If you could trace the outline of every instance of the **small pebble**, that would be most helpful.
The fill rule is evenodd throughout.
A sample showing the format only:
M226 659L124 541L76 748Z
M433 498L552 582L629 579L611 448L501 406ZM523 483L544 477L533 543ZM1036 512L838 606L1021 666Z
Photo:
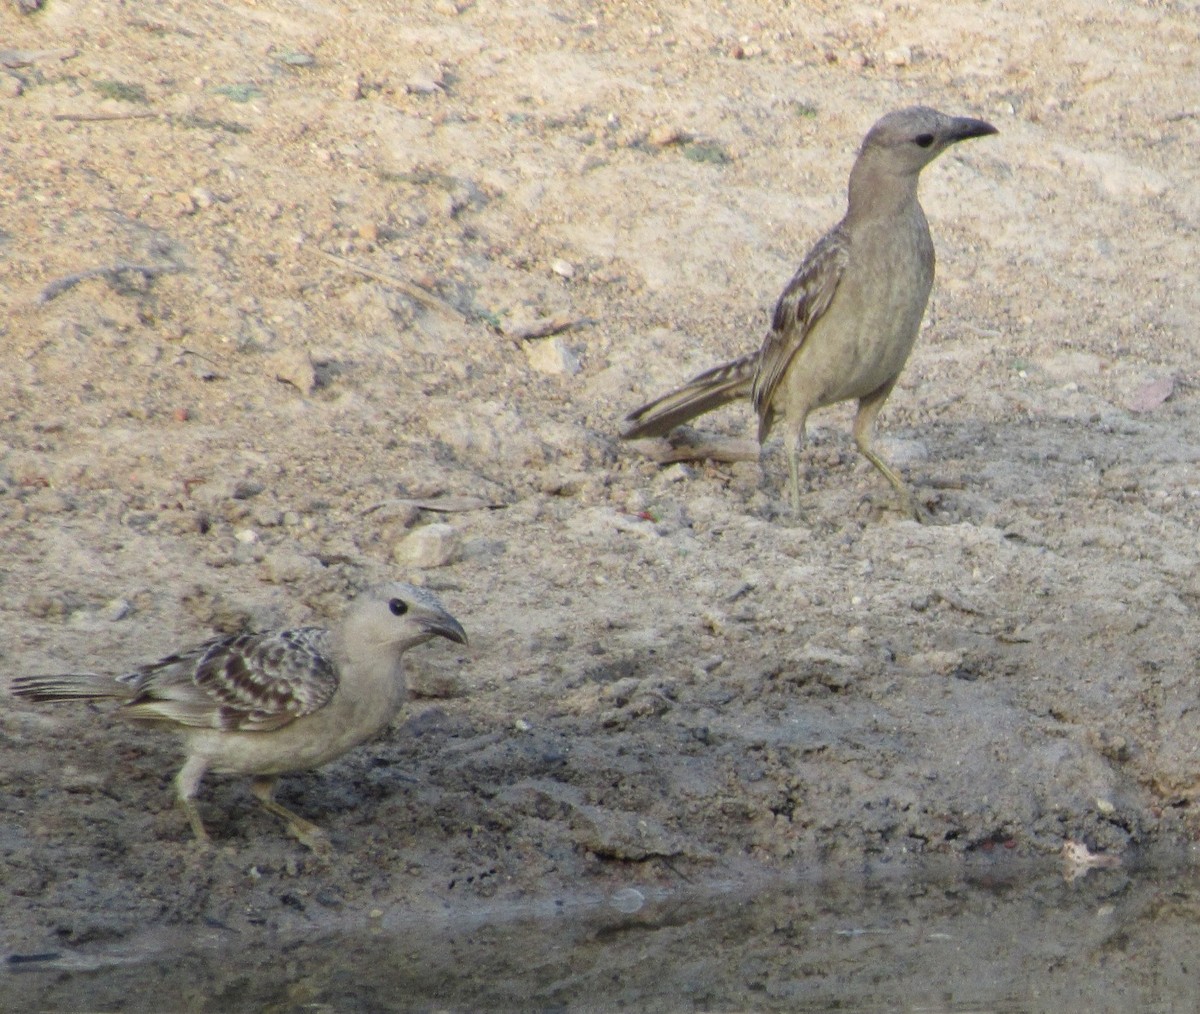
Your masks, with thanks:
M665 147L682 143L688 139L688 135L678 127L661 125L650 130L647 139L648 143L657 147Z
M111 622L116 622L127 618L133 611L133 606L128 600L121 598L117 598L111 600L105 604L102 614L105 619Z
M280 351L271 356L268 365L275 379L293 386L303 394L311 394L317 386L317 380L315 368L311 355L306 349L293 348Z
M681 462L677 462L664 468L660 474L659 479L660 484L666 484L686 481L694 476L694 470L687 465Z
M527 342L523 346L530 366L539 372L549 375L563 375L572 376L580 372L581 366L579 358L575 351L556 337Z
M631 914L640 910L645 904L646 899L644 894L636 888L626 888L614 892L609 899L610 906L620 912L627 914Z
M241 479L233 482L229 489L229 496L235 500L249 500L262 493L265 487L262 483L252 479Z
M445 90L443 72L437 67L417 72L406 81L405 88L411 94L418 94L422 95L435 94Z
M398 542L393 550L393 559L398 563L420 568L434 568L448 565L459 557L461 549L461 541L457 531L452 525L445 523L433 523L413 530Z
M320 572L322 568L319 560L296 550L284 548L268 553L262 561L261 578L273 584L295 583L311 577Z

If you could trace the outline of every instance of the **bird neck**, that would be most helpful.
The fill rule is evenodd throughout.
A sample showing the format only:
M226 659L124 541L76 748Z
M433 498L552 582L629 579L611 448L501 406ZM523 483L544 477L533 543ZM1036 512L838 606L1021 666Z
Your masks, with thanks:
M896 171L895 166L887 166L871 152L866 152L859 157L852 169L849 181L846 223L851 229L856 224L898 215L919 207L918 196L918 184L919 172Z
M385 668L389 662L398 672L403 648L390 641L380 641L374 625L365 621L356 622L357 617L350 617L333 636L333 653L344 673L376 672L382 664Z

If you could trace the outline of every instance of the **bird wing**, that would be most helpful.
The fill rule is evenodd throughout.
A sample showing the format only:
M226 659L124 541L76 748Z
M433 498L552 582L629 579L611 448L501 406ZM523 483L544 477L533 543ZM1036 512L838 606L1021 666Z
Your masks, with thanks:
M817 321L829 308L848 261L849 245L846 230L840 224L826 234L812 249L777 301L771 328L760 350L758 368L751 391L752 403L761 420L765 421L775 393L789 365Z
M283 631L241 634L212 640L187 651L169 656L121 678L137 686L137 694L124 706L129 718L150 722L163 722L228 731L271 731L322 708L330 701L339 684L338 672L329 657L329 632L316 626Z

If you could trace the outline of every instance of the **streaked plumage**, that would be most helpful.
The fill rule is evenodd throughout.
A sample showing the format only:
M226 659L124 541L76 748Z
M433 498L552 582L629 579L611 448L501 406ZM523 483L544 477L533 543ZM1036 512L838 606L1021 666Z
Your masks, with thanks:
M405 650L439 635L465 645L464 629L429 591L395 582L355 601L337 631L316 627L234 635L211 640L116 676L82 673L19 677L10 684L13 695L40 702L113 699L121 702L116 714L137 723L174 727L185 736L187 758L176 779L177 797L199 839L207 837L192 800L206 771L255 775L255 795L269 811L281 816L301 840L314 847L322 843L318 829L273 801L274 786L279 774L323 765L384 730L407 698L400 661Z
M927 107L911 107L884 115L867 133L850 177L846 216L814 246L778 300L770 328L759 350L704 372L681 387L630 412L621 435L626 439L659 436L699 415L748 395L759 418L758 437L762 443L781 418L787 430L790 496L794 510L799 506L799 457L809 412L851 398L860 402L853 431L857 447L893 485L910 514L920 519L923 514L900 477L872 448L872 430L876 416L894 387L917 336L934 277L934 250L927 223L916 193L920 170L956 141L997 132L982 120L948 116Z

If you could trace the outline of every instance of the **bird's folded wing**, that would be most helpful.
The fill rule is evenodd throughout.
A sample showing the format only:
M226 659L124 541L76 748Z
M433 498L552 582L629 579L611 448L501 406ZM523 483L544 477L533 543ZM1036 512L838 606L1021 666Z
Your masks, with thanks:
M761 420L770 407L776 390L793 358L816 322L829 308L848 260L848 238L842 227L838 226L825 235L812 249L778 300L770 330L760 351L758 369L751 392L752 403Z
M167 721L190 726L235 731L268 731L282 727L297 718L315 712L327 704L338 687L338 673L329 657L329 632L321 628L311 627L265 633L236 635L208 642L187 654L171 656L133 673L140 690L126 706L128 717L145 721Z

